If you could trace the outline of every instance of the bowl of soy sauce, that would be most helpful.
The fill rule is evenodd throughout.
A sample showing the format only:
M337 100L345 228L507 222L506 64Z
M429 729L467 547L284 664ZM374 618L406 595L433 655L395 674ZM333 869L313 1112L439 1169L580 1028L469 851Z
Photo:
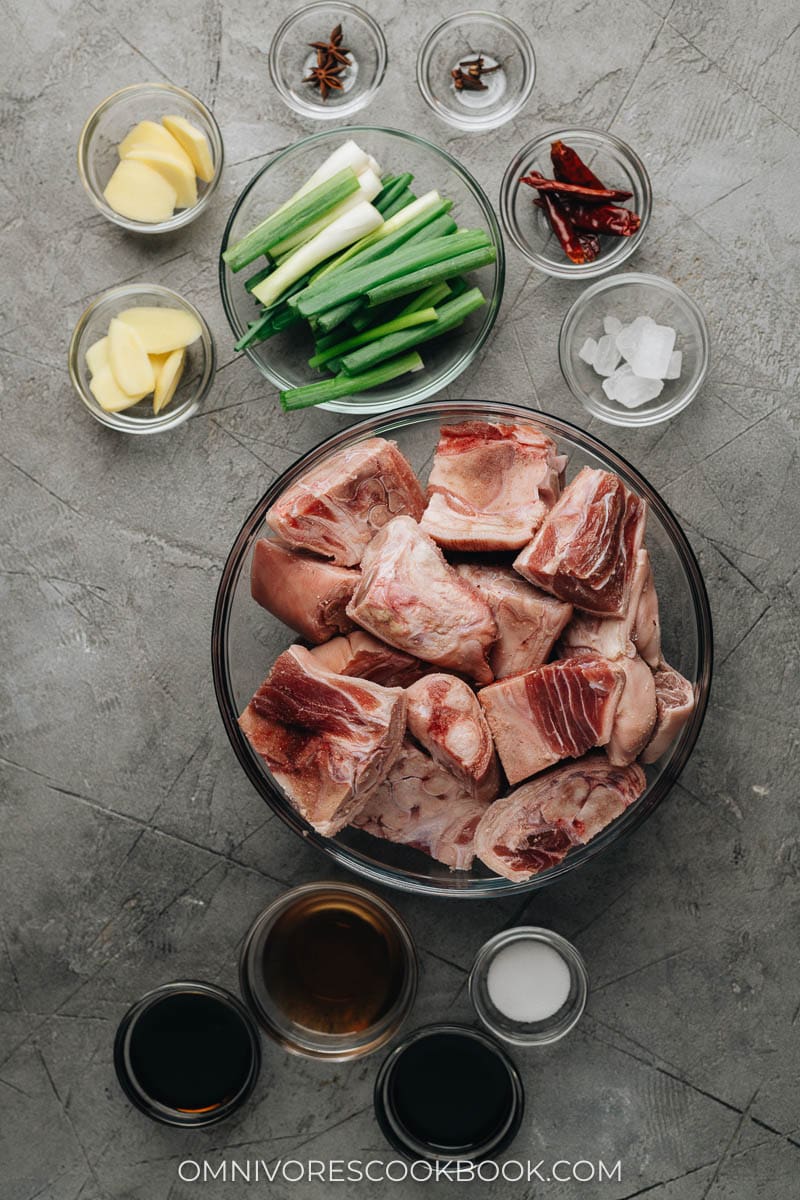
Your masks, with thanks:
M381 1066L375 1083L374 1102L377 1121L390 1145L407 1159L440 1162L466 1161L477 1162L495 1158L509 1146L520 1128L524 1111L524 1090L516 1066L494 1039L474 1027L451 1023L440 1023L417 1029L393 1049Z
M261 1054L258 1031L244 1006L229 992L212 984L194 981L171 982L145 994L124 1015L117 1032L114 1048L114 1063L119 1082L130 1101L147 1116L171 1126L202 1126L218 1123L240 1107L251 1094L260 1070Z

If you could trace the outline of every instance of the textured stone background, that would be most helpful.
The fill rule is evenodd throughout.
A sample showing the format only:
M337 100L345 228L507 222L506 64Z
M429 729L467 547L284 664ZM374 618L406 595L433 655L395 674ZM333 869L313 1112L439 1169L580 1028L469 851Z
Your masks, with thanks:
M217 294L215 260L226 212L263 157L311 129L282 106L269 86L265 54L284 5L253 0L145 3L3 0L2 271L7 287L2 309L2 729L0 1015L0 1194L10 1200L164 1200L196 1194L176 1181L176 1163L189 1155L356 1157L384 1150L369 1100L377 1061L327 1069L268 1047L256 1100L242 1117L208 1132L182 1133L155 1126L127 1106L112 1076L110 1046L118 1017L141 991L170 978L199 975L234 987L237 944L255 912L290 883L331 873L328 864L272 819L240 772L223 734L211 690L208 629L220 567L240 520L276 473L346 419L314 411L287 418L247 360L235 360ZM532 919L572 936L586 957L594 989L580 1029L554 1050L516 1055L526 1074L530 1108L517 1149L522 1156L624 1160L622 1184L472 1189L472 1194L694 1200L789 1200L800 1168L797 745L798 312L798 10L789 0L518 0L496 6L529 25L540 72L525 114L488 138L457 135L428 114L412 81L417 43L448 4L412 2L371 4L390 41L391 69L366 119L421 131L462 157L495 199L503 167L520 143L557 122L596 125L626 137L646 159L657 199L649 234L634 266L674 278L705 308L714 341L713 371L699 399L675 421L644 432L596 431L640 466L681 517L703 566L715 611L718 656L712 712L684 780L649 823L578 875L523 905L434 903L396 897L419 942L425 972L415 1023L452 1013L468 1019L465 976L480 940L507 923ZM69 334L84 305L103 288L127 279L159 280L185 293L208 315L219 342L220 370L205 410L171 436L129 440L100 428L71 394L64 362ZM77 179L73 152L83 120L95 103L123 83L164 78L188 87L216 109L229 162L212 210L194 226L166 239L129 238L93 211ZM578 287L543 278L512 253L503 315L481 361L450 394L516 400L585 423L558 375L555 335ZM317 1200L321 1187L281 1187L270 1194ZM425 1195L423 1185L368 1191L373 1195ZM196 1193L210 1200L235 1190L210 1183Z

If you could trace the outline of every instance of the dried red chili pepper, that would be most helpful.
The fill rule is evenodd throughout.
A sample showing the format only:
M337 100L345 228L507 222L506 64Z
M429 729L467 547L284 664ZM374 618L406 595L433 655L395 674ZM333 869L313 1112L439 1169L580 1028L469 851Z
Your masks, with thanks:
M596 203L602 203L626 200L632 198L632 192L620 189L600 188L568 183L558 180L550 180L536 172L532 172L528 175L523 177L519 181L538 190L540 194L549 193L555 193L562 198L574 198L587 204Z
M612 205L585 205L569 201L561 201L572 222L579 231L600 233L623 237L631 236L638 231L641 221L639 215L627 209ZM538 199L534 201L536 207L545 208L542 200Z
M575 264L582 265L593 261L598 255L600 251L599 239L593 234L580 234L572 222L566 209L552 194L543 194L542 204L547 214L550 224L566 255Z
M597 189L603 189L604 185L601 181L582 160L575 150L565 144L560 139L551 143L551 160L555 178L560 181Z

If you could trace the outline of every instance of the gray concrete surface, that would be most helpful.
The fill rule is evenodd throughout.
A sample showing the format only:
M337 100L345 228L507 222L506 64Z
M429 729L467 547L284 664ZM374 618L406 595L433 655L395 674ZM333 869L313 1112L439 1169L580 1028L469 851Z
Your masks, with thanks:
M224 218L237 192L268 153L311 130L280 104L268 82L265 53L285 6L256 0L145 3L2 0L2 268L2 717L0 1020L0 1194L6 1200L153 1200L247 1194L316 1199L332 1190L318 1185L182 1185L175 1171L183 1158L366 1157L386 1153L369 1102L377 1061L332 1068L286 1057L269 1044L255 1101L241 1117L208 1132L172 1132L131 1111L114 1082L110 1050L116 1021L139 992L169 978L199 975L234 987L237 944L255 912L291 882L331 874L328 864L272 819L239 770L222 731L211 689L208 629L220 567L241 518L275 474L345 419L315 411L287 418L248 362L235 360L217 293L215 259ZM594 990L580 1031L548 1052L519 1054L530 1105L516 1151L522 1158L623 1161L621 1183L472 1186L471 1195L666 1200L786 1200L797 1193L800 1162L797 738L798 608L798 193L800 162L797 7L787 0L567 0L497 5L529 26L540 68L532 101L517 121L485 138L461 135L438 123L418 97L412 73L419 37L452 4L412 2L371 4L391 44L390 72L365 120L417 129L456 152L496 198L501 172L514 149L545 126L574 122L612 129L637 147L652 173L656 210L635 266L672 277L703 305L713 334L714 366L700 398L676 420L644 433L596 430L642 469L680 515L705 571L716 619L718 657L712 711L686 776L650 822L583 872L523 905L435 903L396 897L418 940L425 971L415 1021L469 1014L463 986L473 953L485 935L520 919L548 924L575 940L588 961ZM183 292L207 314L220 344L219 372L205 410L170 437L126 440L98 427L72 395L64 364L70 330L86 302L103 288L127 279L159 280ZM93 104L121 84L155 78L184 84L213 106L227 142L228 167L211 211L193 227L162 241L130 238L94 213L77 180L73 147ZM559 377L555 334L578 287L543 278L511 252L506 301L491 345L449 395L514 399L586 423ZM339 1194L424 1196L430 1185L338 1185Z

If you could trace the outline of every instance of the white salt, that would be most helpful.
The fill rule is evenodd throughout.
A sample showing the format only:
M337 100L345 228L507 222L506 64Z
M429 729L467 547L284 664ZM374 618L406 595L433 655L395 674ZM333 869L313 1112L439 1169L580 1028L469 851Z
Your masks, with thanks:
M592 338L587 338L583 344L579 352L579 358L592 367L594 359L597 350L597 341Z
M613 372L619 363L621 355L617 347L615 335L606 334L599 339L593 361L594 370L600 375L607 376Z
M557 951L545 943L530 939L513 942L499 951L490 964L487 977L487 991L492 1004L510 1020L526 1024L544 1021L559 1011L569 998L571 983L570 971L565 961Z
M621 332L623 328L623 323L616 317L612 315L607 315L603 320L604 333L615 336Z
M680 377L682 366L682 351L673 351L671 355L668 369L664 377L666 379L676 379Z
M663 380L642 377L632 373L616 381L614 398L621 404L628 408L636 408L649 401L657 398L663 389Z

